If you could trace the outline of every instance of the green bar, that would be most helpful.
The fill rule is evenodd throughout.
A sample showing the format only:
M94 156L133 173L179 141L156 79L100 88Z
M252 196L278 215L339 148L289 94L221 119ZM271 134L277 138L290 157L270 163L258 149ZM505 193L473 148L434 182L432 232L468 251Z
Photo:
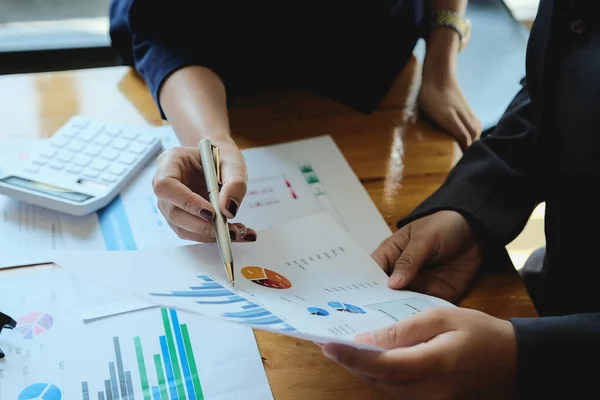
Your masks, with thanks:
M189 364L197 400L204 400L204 398L196 364L189 334L188 329L186 324L182 324L181 327L183 339L184 339L185 349Z
M173 333L171 329L167 309L165 308L161 308L163 322L165 330L165 334L166 338L172 365L174 378L175 378L178 396L180 400L187 399L186 394L182 378L180 365L178 363L178 358L174 342Z
M134 337L134 340L136 352L138 366L142 389L143 391L144 400L152 400L149 387L148 380L142 348L140 337Z
M161 359L159 354L154 354L154 361L157 374L158 381L160 389L160 394L161 400L169 400L168 395L165 377Z

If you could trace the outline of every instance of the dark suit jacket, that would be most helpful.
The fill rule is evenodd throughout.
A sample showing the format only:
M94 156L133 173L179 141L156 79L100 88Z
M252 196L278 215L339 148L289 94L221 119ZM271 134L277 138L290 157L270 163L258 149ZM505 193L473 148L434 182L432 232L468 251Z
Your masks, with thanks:
M600 3L596 0L542 0L528 43L525 86L514 100L494 131L473 145L451 172L443 185L407 218L399 222L399 226L437 210L452 209L462 213L484 240L487 253L506 245L520 233L537 204L546 202L545 228L547 253L545 273L534 300L541 318L511 318L517 337L519 360L519 392L522 398L538 399L553 398L563 394L572 399L600 398L598 379L600 356L600 263L597 259L600 234L600 206L597 194L600 177Z
M144 78L158 105L158 93L162 84L171 73L185 66L198 65L208 67L220 76L227 88L228 96L237 92L276 85L294 86L313 91L368 113L375 109L409 59L417 40L422 33L422 0L374 0L357 2L340 0L290 2L286 1L250 1L246 2L166 0L111 0L110 13L110 34L113 47L126 64L134 66Z

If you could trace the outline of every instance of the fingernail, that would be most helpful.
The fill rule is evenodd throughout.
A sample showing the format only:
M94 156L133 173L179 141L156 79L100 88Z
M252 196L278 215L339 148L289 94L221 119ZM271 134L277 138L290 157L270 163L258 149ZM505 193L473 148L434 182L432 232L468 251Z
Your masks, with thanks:
M231 240L236 240L237 236L236 232L232 230L229 231L229 232Z
M227 202L226 207L229 212L235 217L236 214L238 209L238 204L235 200L231 199L230 198Z
M253 242L257 240L257 235L253 233L249 233L245 235L244 238L245 241Z
M199 213L199 216L209 222L213 220L214 215L212 211L206 209L202 209Z

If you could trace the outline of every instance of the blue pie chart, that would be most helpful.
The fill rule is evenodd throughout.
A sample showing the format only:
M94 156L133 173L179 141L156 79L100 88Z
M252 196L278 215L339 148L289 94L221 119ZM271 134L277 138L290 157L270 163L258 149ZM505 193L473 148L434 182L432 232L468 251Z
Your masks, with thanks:
M62 400L62 395L61 390L56 386L51 384L45 383L36 383L26 387L19 395L17 400Z
M308 307L307 310L311 315L322 316L328 316L329 314L329 312L321 308L315 307Z

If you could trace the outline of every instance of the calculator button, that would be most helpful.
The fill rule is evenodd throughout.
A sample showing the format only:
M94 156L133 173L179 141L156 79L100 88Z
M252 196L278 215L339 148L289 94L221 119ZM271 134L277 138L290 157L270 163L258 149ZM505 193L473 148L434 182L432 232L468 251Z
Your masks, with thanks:
M139 143L132 143L129 148L129 151L136 154L141 154L146 150L146 146Z
M149 144L155 141L157 137L153 136L139 136L137 139L137 141L142 143Z
M77 128L82 129L88 126L90 122L89 120L84 117L80 116L75 116L70 120L69 124Z
M68 144L68 140L64 138L58 137L54 138L51 138L51 146L59 148L63 148L64 147Z
M78 139L86 142L90 142L91 141L96 137L97 131L93 130L84 130L78 135Z
M40 165L45 165L47 163L47 159L40 157L36 159L35 158L32 162L35 164Z
M116 159L118 157L119 153L114 150L110 149L105 149L102 153L101 158L105 159L106 160L112 161Z
M117 180L117 178L115 176L107 174L103 174L100 179L105 182L112 183L116 182Z
M92 144L88 146L85 151L84 154L91 156L95 156L99 155L102 150L102 148L96 145Z
M121 175L125 172L127 168L123 166L119 165L112 165L109 170L108 172L109 172L116 175Z
M104 133L110 136L114 137L119 136L122 130L118 128L112 127L107 127L104 129Z
M57 153L58 151L54 149L48 148L47 147L40 155L43 157L50 158L54 157Z
M70 165L70 166L66 168L66 171L70 173L78 174L81 173L82 169L81 167L74 165Z
M61 152L60 152L57 158L58 160L63 162L67 162L71 161L74 157L75 156L74 154L70 152L63 151Z
M104 146L108 145L111 141L112 140L110 136L106 135L100 135L95 139L95 143L99 145Z
M119 138L117 138L112 142L111 147L118 150L122 150L126 149L129 144L129 142Z
M82 156L83 155L79 155L75 158L74 162L76 165L84 167L88 165L92 160L90 157Z
M90 168L100 171L104 171L108 166L109 165L107 162L99 160L95 160L90 166Z
M123 164L130 165L134 163L137 158L133 155L129 154L123 154L119 157L118 161Z
M126 131L122 133L121 137L125 139L132 140L136 139L138 136L139 135L138 132L134 131Z
M65 164L59 161L53 160L48 164L51 168L55 169L60 170L64 167Z
M71 142L68 147L67 149L70 151L75 152L80 152L85 148L85 144L81 142Z
M30 165L26 167L25 166L25 171L32 173L37 173L39 171L39 167L38 167L34 165Z
M67 127L63 129L62 129L59 134L60 135L67 138L72 138L76 136L79 132L79 130L72 127Z
M97 178L99 175L99 173L93 170L89 170L84 173L85 178L86 177L91 178Z

